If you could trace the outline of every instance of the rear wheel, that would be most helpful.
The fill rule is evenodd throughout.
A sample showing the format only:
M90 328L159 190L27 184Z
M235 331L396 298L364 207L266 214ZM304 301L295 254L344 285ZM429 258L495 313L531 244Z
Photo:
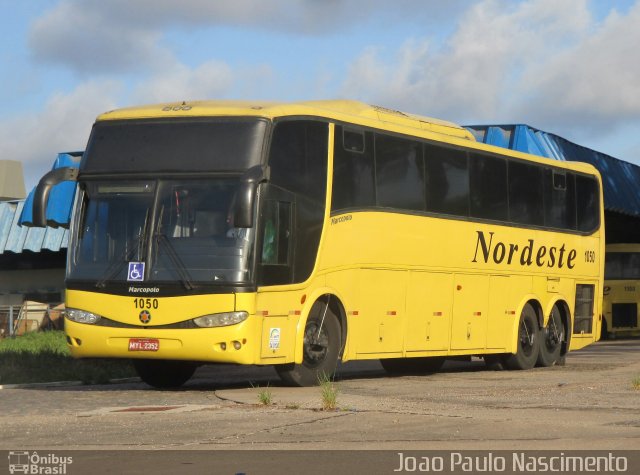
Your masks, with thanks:
M560 311L557 306L554 306L546 326L540 333L540 346L537 361L537 366L547 367L552 366L559 361L563 342L565 338L565 330L562 321Z
M384 369L390 374L423 374L437 372L443 365L445 361L445 357L415 357L413 358L397 358L381 359L380 362Z
M133 365L139 377L147 384L154 387L163 389L180 387L191 378L197 367L196 363L186 361L170 360L155 360L133 359Z
M527 303L522 311L518 328L517 345L517 349L515 354L506 355L503 361L504 366L509 369L516 370L523 370L533 368L537 360L540 346L539 337L539 328L536 313L533 307Z
M329 306L329 302L317 301L313 305L305 326L303 346L303 361L299 364L276 365L276 370L283 381L289 385L298 386L311 386L319 384L321 379L332 377L336 369L341 343L341 331L338 319Z

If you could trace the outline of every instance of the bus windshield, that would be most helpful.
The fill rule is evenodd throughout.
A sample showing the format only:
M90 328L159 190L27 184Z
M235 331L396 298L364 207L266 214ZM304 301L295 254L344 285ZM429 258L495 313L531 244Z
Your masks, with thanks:
M233 201L239 182L238 178L213 178L193 180L182 179L168 180L91 182L87 184L79 211L77 237L70 245L71 253L68 268L68 279L73 280L94 281L98 287L109 282L143 282L148 283L181 282L187 289L197 284L238 284L250 282L252 274L250 264L253 245L254 229L234 228L232 216ZM145 264L136 266L135 274L131 275L132 263Z
M605 280L640 280L640 253L636 252L606 252L605 273Z

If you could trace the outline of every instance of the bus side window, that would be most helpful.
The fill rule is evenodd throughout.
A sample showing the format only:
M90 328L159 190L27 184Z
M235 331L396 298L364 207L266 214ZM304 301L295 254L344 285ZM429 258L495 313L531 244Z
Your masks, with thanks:
M506 161L501 158L472 152L469 156L470 172L470 192L471 216L474 217L504 221L508 220L507 173Z
M331 211L353 208L370 208L375 206L373 144L373 137L371 132L364 132L364 145L358 144L348 133L346 139L349 143L343 144L344 137L342 126L335 126L335 135L332 199ZM356 148L354 150L346 149L347 146Z
M575 176L573 174L554 170L547 167L544 171L543 181L544 197L545 221L545 226L555 228L570 230L576 230L575 180Z
M461 150L425 144L424 148L425 158L425 175L427 203L427 211L465 217L469 216L469 186L467 153Z
M291 203L270 200L265 203L263 222L262 251L262 264L267 265L289 265L289 245L291 233Z
M296 121L284 121L277 123L273 134L269 157L271 176L270 182L287 190L307 196L324 206L326 193L327 171L328 123L316 121Z
M513 160L508 162L509 184L509 218L511 222L529 225L544 225L544 211L542 205L543 201L542 170L540 166L523 162Z
M599 201L598 184L596 180L592 177L576 175L576 192L577 214L577 227L579 231L587 232L595 230L599 221Z
M424 166L421 146L418 142L380 134L375 134L376 189L377 201L378 206L401 209L423 211L425 210L425 199Z

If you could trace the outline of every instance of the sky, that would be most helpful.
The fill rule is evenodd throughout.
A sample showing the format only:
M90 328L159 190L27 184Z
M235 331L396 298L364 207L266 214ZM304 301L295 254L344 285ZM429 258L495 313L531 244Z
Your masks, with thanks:
M506 124L523 123L640 166L640 0L142 0L0 0L0 105L0 158L22 161L28 190L50 169L58 152L83 150L96 115L118 107L180 100L235 99L290 101L330 99L350 99L463 124Z

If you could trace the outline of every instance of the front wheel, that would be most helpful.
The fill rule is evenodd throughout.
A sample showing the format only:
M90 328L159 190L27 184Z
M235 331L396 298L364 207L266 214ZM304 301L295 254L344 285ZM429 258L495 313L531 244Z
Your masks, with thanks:
M191 378L197 368L197 364L189 361L167 360L156 360L134 359L132 362L137 374L144 382L153 387L161 389L178 388Z
M341 331L338 319L329 306L329 301L316 301L313 306L305 325L303 347L303 361L299 364L276 365L276 370L283 381L291 386L311 386L319 384L321 379L332 377L336 369L341 343Z
M554 306L548 321L547 326L541 331L541 340L537 362L537 366L548 367L552 366L559 361L561 354L561 350L565 337L565 331L560 312L557 306Z
M523 370L533 368L537 360L540 346L539 337L539 328L536 313L533 307L527 303L524 307L521 314L518 329L517 349L515 354L509 354L504 358L503 363L506 368L513 370Z

